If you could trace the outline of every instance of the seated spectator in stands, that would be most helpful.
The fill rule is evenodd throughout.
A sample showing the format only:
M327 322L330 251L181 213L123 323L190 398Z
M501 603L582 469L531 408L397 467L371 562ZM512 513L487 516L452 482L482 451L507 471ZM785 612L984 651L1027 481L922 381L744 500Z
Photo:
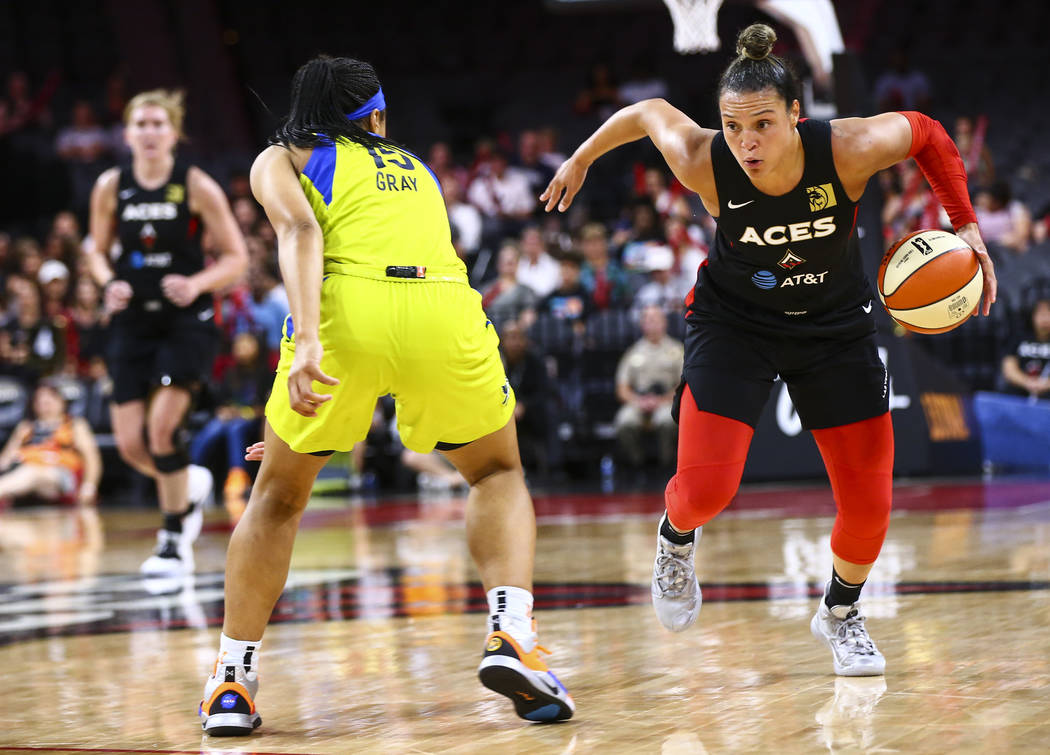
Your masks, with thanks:
M253 235L262 217L258 203L252 197L240 197L232 200L231 205L231 209L234 217L242 233L245 237L249 237Z
M475 206L463 201L463 184L454 174L447 174L441 177L441 186L457 253L470 267L480 248L483 224L481 212Z
M995 180L995 171L993 158L985 139L987 117L981 116L976 125L973 117L963 115L956 118L954 131L952 136L963 160L970 186L990 186Z
M72 241L79 245L81 238L80 225L75 213L68 211L60 211L55 216L52 222L51 231L51 235Z
M600 310L625 308L629 305L632 292L627 273L610 257L608 237L605 226L599 223L589 223L582 228L580 234L580 246L584 259L584 264L581 271L580 282L587 291L595 309Z
M938 227L939 223L935 221L930 212L932 195L927 183L916 165L913 161L908 161L878 173L878 182L883 195L882 221L883 225L884 241L886 248L908 233L921 227Z
M676 453L677 427L671 415L672 401L681 376L684 354L682 343L668 336L666 315L659 307L651 306L642 310L640 322L643 337L627 350L621 359L616 372L616 391L622 405L615 418L615 426L620 446L628 462L639 469L646 461L645 435L653 433L657 436L658 462L664 470L673 466Z
M93 433L85 420L68 414L65 398L55 386L43 382L38 384L33 394L30 417L17 424L0 455L0 503L30 497L50 502L90 506L95 504L102 471L101 457Z
M1041 244L1050 238L1050 204L1047 204L1035 213L1032 228L1032 239L1034 243Z
M517 243L512 240L505 240L500 248L497 260L497 278L482 290L482 308L499 329L507 321L520 321L527 329L535 319L535 308L538 302L537 294L526 285L519 282L517 275L521 254Z
M256 337L250 332L241 332L235 337L232 348L233 364L227 368L215 390L218 407L214 416L194 437L190 447L191 462L206 467L211 452L221 443L225 454L227 473L224 488L224 502L232 522L237 523L245 508L250 479L244 457L245 448L260 438L264 407L273 381L273 373Z
M640 320L641 314L647 307L656 307L669 316L681 316L684 312L684 294L681 290L680 280L674 277L672 272L675 262L675 258L671 248L665 245L651 244L646 251L645 266L649 274L649 279L635 295L631 310L635 317Z
M1031 216L1029 211L1021 201L1013 200L1009 184L1004 181L998 181L990 187L979 190L975 198L974 206L983 239L989 244L995 243L1015 253L1023 253L1027 251L1031 238Z
M85 209L95 180L112 151L109 133L98 124L94 109L91 103L85 100L80 100L73 104L71 124L59 130L56 140L55 149L59 157L69 165L71 187L75 206L80 211Z
M537 206L537 194L533 192L526 177L516 170L510 168L507 153L500 149L494 149L488 162L481 166L478 174L471 183L467 192L467 200L480 210L484 218L483 233L483 244L490 244L493 249L502 238L519 235L522 228Z
M584 330L586 318L593 312L593 306L589 294L580 282L582 262L582 256L573 250L562 256L560 260L560 281L558 287L539 303L538 312L546 313L557 319L573 321L579 333Z
M1001 363L1001 372L1006 392L1041 399L1050 398L1050 296L1037 301L1033 309L1029 327L1011 343Z
M875 111L880 112L911 110L928 111L931 99L929 78L922 72L912 68L907 45L902 44L893 51L890 58L890 67L876 79L874 87Z
M682 215L678 213L671 213L664 222L665 238L674 255L674 264L672 268L672 279L683 300L695 285L699 266L707 259L708 247L704 241L704 233L700 226L683 220Z
M526 129L519 133L517 158L513 168L526 178L533 196L539 196L553 177L556 170L541 160L540 139L537 130Z
M639 54L632 60L630 77L619 88L618 92L620 101L624 105L630 105L647 99L666 98L669 92L667 81L656 73L655 66L655 58L649 54Z
M52 122L48 103L52 94L39 93L35 98L31 93L29 77L23 71L12 71L7 77L7 91L4 99L6 118L0 125L0 135L31 128L50 129Z
M270 261L264 264L252 264L248 272L248 282L251 294L250 311L254 330L262 336L269 360L272 365L272 358L279 353L285 320L290 311L287 293L280 279L280 274L276 262Z
M49 259L42 264L38 275L43 301L42 305L45 316L50 319L63 318L68 322L70 314L67 304L67 296L70 288L69 271L65 264L55 259Z
M35 383L41 378L61 371L64 366L67 351L66 338L66 324L59 319L49 319L43 313L40 290L35 280L17 278L9 283L13 286L15 315L0 332L0 373L18 377L26 383Z
M108 323L101 300L101 290L90 275L82 275L77 280L74 290L73 303L69 311L69 326L68 335L71 341L75 342L76 370L79 375L88 376L96 362L102 363L104 372L104 361L106 346L106 330Z
M558 134L556 129L552 126L547 126L540 128L537 132L537 146L540 162L552 171L556 171L565 160L565 155L557 149Z
M599 121L607 120L617 110L624 104L620 98L619 88L608 65L602 62L596 62L590 68L585 87L576 95L574 109L577 115L591 117Z
M28 237L20 237L14 243L13 251L17 262L17 267L19 274L30 280L37 280L41 266L44 261L43 255L39 244L35 239Z
M468 182L468 174L465 168L458 166L454 163L452 152L447 142L439 141L432 144L428 152L427 165L437 177L443 187L446 180L452 178L458 181L461 187Z
M669 214L674 196L670 190L667 175L663 169L655 167L649 167L644 170L643 179L643 197L648 199L659 216L665 217Z
M626 270L644 272L645 252L648 245L652 243L664 243L665 239L661 226L660 218L651 200L647 197L641 197L633 200L630 211L630 222L613 233L610 244L620 251L620 258Z
M517 271L517 280L531 289L541 298L546 296L557 287L560 277L560 266L547 251L546 244L540 227L536 225L528 225L522 232L520 247L522 252Z
M527 469L538 469L543 475L549 471L550 455L550 444L554 439L551 432L553 408L550 403L554 388L544 360L531 346L525 329L520 323L511 321L504 324L500 331L501 347L505 371L516 398L514 414L523 461Z

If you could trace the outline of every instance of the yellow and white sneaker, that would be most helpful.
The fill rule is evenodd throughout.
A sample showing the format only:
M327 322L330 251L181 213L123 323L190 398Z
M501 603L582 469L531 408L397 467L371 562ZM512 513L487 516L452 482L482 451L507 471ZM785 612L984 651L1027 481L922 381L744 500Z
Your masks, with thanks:
M217 659L212 675L208 678L198 712L204 732L212 736L244 736L252 733L262 722L254 702L258 687L258 673L254 671L246 672L244 665L220 665Z

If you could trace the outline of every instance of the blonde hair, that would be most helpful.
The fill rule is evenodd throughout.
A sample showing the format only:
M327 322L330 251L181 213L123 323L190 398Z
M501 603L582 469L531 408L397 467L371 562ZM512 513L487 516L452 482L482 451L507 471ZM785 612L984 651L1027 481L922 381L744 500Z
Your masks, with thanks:
M183 124L185 116L185 94L183 90L154 89L142 92L131 98L124 109L124 122L126 126L129 122L133 111L139 107L148 106L156 106L164 109L180 140L184 138Z

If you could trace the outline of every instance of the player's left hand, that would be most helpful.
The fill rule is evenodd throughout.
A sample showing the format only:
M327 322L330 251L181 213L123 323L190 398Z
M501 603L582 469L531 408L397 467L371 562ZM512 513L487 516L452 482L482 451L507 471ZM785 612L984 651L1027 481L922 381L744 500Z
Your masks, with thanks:
M970 245L976 252L983 271L984 281L984 287L983 304L980 312L985 316L989 315L991 305L996 301L997 281L992 260L982 239L976 223L970 223L958 229L955 233Z
M163 277L161 281L161 288L165 297L178 307L188 307L201 293L196 284L190 277L174 274L170 274Z
M262 461L264 455L265 445L265 441L260 441L248 446L245 450L245 455L244 459L247 461Z

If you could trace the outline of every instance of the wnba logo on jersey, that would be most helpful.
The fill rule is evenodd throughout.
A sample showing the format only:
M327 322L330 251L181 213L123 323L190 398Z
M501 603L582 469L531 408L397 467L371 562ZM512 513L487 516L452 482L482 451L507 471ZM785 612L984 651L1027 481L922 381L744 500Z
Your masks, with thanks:
M836 206L837 202L831 182L830 183L805 188L811 212L821 211L828 208Z

